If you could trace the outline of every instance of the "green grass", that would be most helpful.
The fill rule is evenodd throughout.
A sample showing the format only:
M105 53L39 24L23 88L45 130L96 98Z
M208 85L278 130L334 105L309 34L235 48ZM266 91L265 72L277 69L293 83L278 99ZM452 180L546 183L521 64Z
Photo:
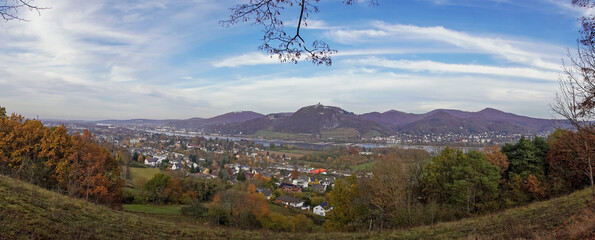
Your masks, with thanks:
M363 164L351 166L350 168L355 171L367 172L371 172L373 169L375 165L375 162L368 162Z
M371 138L383 135L381 133L375 130L371 130L367 132L361 137L366 138Z
M160 169L156 168L137 168L131 167L130 170L130 177L133 184L136 184L139 180L143 179L146 181L150 180L155 174L160 172ZM135 188L139 188L136 185Z
M178 215L180 214L180 210L183 205L152 205L146 204L148 205L132 204L124 204L123 207L125 211L134 212L139 212L155 214L159 214Z
M284 206L276 205L278 204L269 203L269 207L270 211L274 213L278 213L287 216L293 216L298 215L298 214L300 210L291 209L291 208Z
M370 233L366 232L347 233L341 232L293 233L260 230L256 231L242 230L208 225L204 220L175 215L166 215L120 211L71 198L4 176L0 175L0 228L0 239L271 239L275 238L286 239L432 239L498 239L535 238L550 233L586 205L590 197L590 190L586 189L563 197L506 210L496 213L456 221L406 229Z
M260 130L250 136L259 138L257 137L268 139L286 140L297 141L305 141L310 139L310 135L297 134L285 133L277 132L269 130Z
M321 139L325 139L342 140L354 139L361 134L356 129L352 128L335 128L337 129L325 130L321 130L320 135Z

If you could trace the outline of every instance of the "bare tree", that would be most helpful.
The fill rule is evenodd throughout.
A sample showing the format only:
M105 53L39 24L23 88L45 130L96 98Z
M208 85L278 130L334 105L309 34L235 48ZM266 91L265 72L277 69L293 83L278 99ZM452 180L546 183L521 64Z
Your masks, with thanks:
M578 134L581 136L585 153L585 159L581 159L586 161L592 190L593 197L595 198L595 185L593 177L593 164L591 154L593 150L589 149L589 141L595 133L595 16L586 16L581 18L582 28L579 32L578 42L575 55L568 51L569 64L563 63L563 68L564 72L559 81L559 90L556 94L554 103L550 106L553 111L567 119L579 133L583 132L587 134ZM595 6L590 0L573 0L572 3L576 6L590 9Z
M302 57L309 60L318 65L323 64L328 66L332 64L331 55L337 53L337 50L331 49L329 45L323 41L319 40L308 42L302 37L301 33L302 27L307 27L309 18L311 14L317 14L319 11L317 4L320 0L249 0L249 2L244 4L240 4L235 7L230 9L231 13L229 19L220 22L225 28L241 22L252 22L252 24L261 25L264 27L264 31L263 42L259 49L272 56L276 55L281 62L290 62L297 63ZM280 18L286 7L292 8L299 7L299 16L295 33L287 33L284 22ZM356 4L357 0L343 0L343 4L352 5ZM377 5L377 0L365 0L371 5Z
M14 20L28 21L20 16L19 15L21 10L35 11L40 15L41 10L50 9L46 7L41 7L33 4L34 0L4 0L0 0L0 15L5 21Z

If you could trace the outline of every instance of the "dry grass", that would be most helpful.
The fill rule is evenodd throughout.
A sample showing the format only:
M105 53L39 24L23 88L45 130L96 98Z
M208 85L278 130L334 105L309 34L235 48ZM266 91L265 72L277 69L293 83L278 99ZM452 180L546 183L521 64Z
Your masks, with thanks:
M595 237L595 210L592 203L586 208L591 195L589 190L579 191L570 195L492 214L455 221L414 228L381 232L358 232L354 233L336 232L296 233L241 230L208 225L204 221L177 215L157 215L119 211L80 200L69 198L5 176L0 175L0 239L276 239L418 239L529 239L538 238L587 239ZM168 218L162 216L174 216Z

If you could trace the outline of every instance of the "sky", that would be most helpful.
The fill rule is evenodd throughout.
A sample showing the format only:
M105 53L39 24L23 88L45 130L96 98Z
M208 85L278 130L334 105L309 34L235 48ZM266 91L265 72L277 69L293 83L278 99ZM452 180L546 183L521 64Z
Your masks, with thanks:
M71 119L88 120L141 118L164 119L181 119L195 117L211 117L228 112L242 110L262 113L293 112L304 106L318 104L336 106L355 113L395 110L420 114L436 109L455 109L477 111L488 107L531 117L555 118L549 107L556 93L563 60L568 50L575 48L579 27L578 18L587 15L588 11L572 7L569 0L378 0L379 6L370 6L364 2L351 6L344 5L341 0L319 0L319 14L310 15L302 35L307 41L322 40L338 51L331 66L318 66L306 61L295 63L281 63L258 50L263 34L261 26L244 23L225 28L218 22L229 18L230 8L249 0L182 0L176 1L150 0L116 1L35 0L36 5L52 8L39 13L22 10L19 14L28 21L0 21L0 106L6 107L7 111L44 119ZM299 12L296 7L285 10L283 17L288 32L295 31Z

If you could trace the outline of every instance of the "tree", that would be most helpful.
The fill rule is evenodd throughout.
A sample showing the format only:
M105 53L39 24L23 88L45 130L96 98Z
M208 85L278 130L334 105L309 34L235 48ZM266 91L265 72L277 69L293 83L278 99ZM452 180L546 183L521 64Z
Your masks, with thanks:
M228 19L219 22L226 27L242 22L251 22L255 25L261 25L264 29L263 44L258 48L271 56L276 55L281 62L290 62L297 63L302 57L318 65L323 64L330 66L332 63L331 55L337 53L337 50L331 49L329 45L323 41L317 40L310 42L304 40L301 33L302 27L307 27L310 15L317 14L319 10L317 5L320 0L249 0L248 3L239 4L235 7L230 9L231 13ZM292 8L299 7L299 16L295 31L295 33L288 33L285 28L285 24L281 18L282 13L284 13L285 8ZM343 4L353 5L358 1L352 0L342 0ZM367 0L370 5L376 5L378 0Z
M488 209L493 200L497 197L500 176L498 168L490 163L483 154L476 151L472 151L466 154L459 150L455 150L447 147L437 156L432 159L432 162L426 165L424 181L425 189L430 199L434 199L441 203L449 204L456 207L460 210L464 210L467 214Z
M247 192L230 189L217 193L214 198L212 203L209 204L209 216L216 224L247 228L257 226L259 226L265 217L270 214L269 206L262 194L255 193L251 194Z
M410 194L412 189L411 183L412 175L414 174L416 166L412 163L407 162L393 153L391 153L379 159L374 166L373 177L367 181L363 181L362 187L362 191L365 191L364 196L372 207L373 215L377 217L376 222L382 228L387 220L386 218L396 213L397 209L407 207L408 203L406 200Z
M23 10L35 11L40 15L41 10L45 10L50 8L37 6L33 4L34 0L5 0L0 6L0 15L3 19L7 21L12 20L19 20L26 21L25 19L19 16L19 11Z
M501 152L499 147L496 145L492 146L486 146L483 151L483 152L489 162L496 166L500 168L500 173L503 174L505 173L509 166L509 163L507 158L506 155Z
M589 145L587 149L595 149L595 140L592 135L584 131L580 132L576 132L568 130L557 130L557 138L552 138L550 151L548 152L547 161L551 181L556 184L554 191L567 192L579 189L589 184L589 168L587 160L591 153L586 152L582 140L591 138L588 142Z
M224 168L224 167L219 169L218 178L225 181L226 180L230 180L230 175L227 170L227 169Z
M525 180L529 175L533 175L541 181L543 181L545 177L545 157L549 148L549 146L543 138L537 137L533 140L528 139L522 136L517 144L506 144L501 150L507 157L509 161L509 166L508 173L517 173Z
M145 189L148 193L149 202L158 203L164 203L167 197L165 190L170 183L171 179L168 175L161 173L156 173L145 185Z
M244 170L240 170L237 176L236 175L236 180L239 181L243 182L247 180L246 179L245 175Z
M86 130L81 134L73 135L72 152L68 159L69 165L66 176L68 176L67 184L69 193L71 195L115 207L119 207L121 205L123 182L121 178L121 172L120 165L117 160L113 158L111 153L94 142L94 136Z
M335 186L330 193L330 199L329 204L334 208L329 212L328 217L329 221L324 224L328 228L340 230L348 230L352 231L357 229L363 222L361 218L366 216L365 212L366 208L358 201L360 196L360 189L356 175L351 175L343 180L339 179L335 182Z
M564 74L559 78L559 90L551 107L553 111L567 119L578 132L584 131L591 135L595 135L595 48L595 16L590 15L581 18L582 29L579 32L578 42L575 54L567 53L570 60L569 65L563 63ZM593 198L595 198L595 183L593 177L593 164L591 154L587 154L586 162L587 162ZM576 6L589 9L593 9L595 5L591 0L573 0L572 3ZM592 151L589 147L589 137L583 139L583 147L585 152L589 153Z

